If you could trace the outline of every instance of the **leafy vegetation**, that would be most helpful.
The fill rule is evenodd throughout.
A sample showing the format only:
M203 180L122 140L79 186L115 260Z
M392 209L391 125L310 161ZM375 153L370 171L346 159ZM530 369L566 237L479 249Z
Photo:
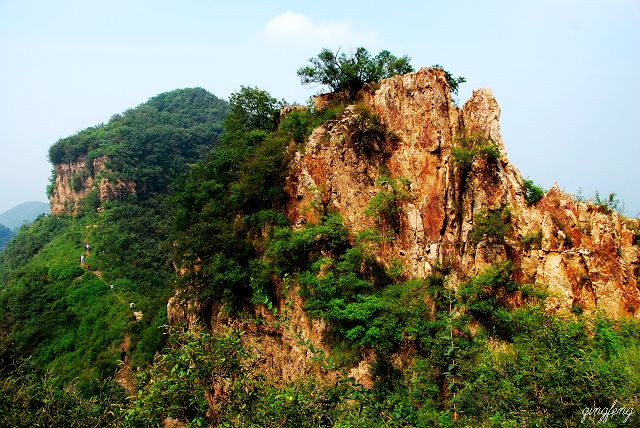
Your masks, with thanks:
M51 427L55 426L78 427L96 426L115 427L122 418L119 408L124 401L123 393L115 383L104 382L94 396L88 397L80 391L76 383L65 382L50 373L42 373L32 362L13 355L5 348L0 353L0 422L0 426L13 427L44 426Z
M483 209L474 214L474 223L473 228L469 234L469 238L472 244L477 244L483 240L496 243L504 243L504 239L510 228L510 211L508 207L504 207L499 210L490 211Z
M332 92L347 91L353 95L368 83L377 82L385 78L398 74L403 74L413 71L409 57L405 56L398 58L385 49L373 57L365 48L360 47L350 54L338 51L334 52L329 49L324 49L314 58L309 59L310 65L300 68L297 73L303 84L317 84L328 86Z
M531 180L525 179L523 181L524 195L526 200L529 205L533 205L544 196L544 189L538 186Z
M262 289L268 275L261 263L257 259L257 251L252 244L262 228L284 223L284 217L273 209L282 206L284 199L284 186L286 153L285 148L290 140L291 127L285 132L274 132L253 127L266 121L254 121L251 115L239 114L237 119L225 121L224 144L201 163L192 168L190 175L181 186L182 190L176 196L174 203L178 207L174 227L175 259L178 266L185 268L188 272L179 279L184 289L196 294L204 303L222 299L239 308L252 299L252 295ZM232 97L231 111L243 111L242 105L235 106L236 102L246 102L246 98L257 97L251 105L261 104L262 118L275 117L278 111L278 102L261 91L248 91L243 88L241 97Z
M168 201L169 184L182 174L186 164L201 159L203 151L215 146L222 120L220 107L226 111L226 104L202 90L181 90L161 95L113 120L99 130L116 139L119 150L128 151L153 143L157 152L131 156L124 168L134 168L137 172L150 171L150 176L139 175L147 189L135 197L103 202L100 212L95 211L100 202L97 190L90 191L81 205L78 216L42 216L29 227L23 227L0 255L0 318L4 327L0 341L11 343L19 355L31 358L35 365L52 371L61 383L75 382L73 387L84 397L92 397L100 388L101 382L113 376L118 366L120 349L127 336L132 341L126 352L131 367L145 366L163 345L164 338L159 326L166 322L166 301L171 293L174 277L168 233L172 208ZM57 143L51 153L63 153L77 142L89 141L96 145L82 146L82 150L105 153L114 141L92 140L98 131L91 129ZM128 308L133 301L143 317L138 321L134 320ZM114 166L125 161L121 154L112 156ZM90 242L90 252L85 251L84 244ZM79 263L81 254L85 257L84 264ZM156 156L167 157L161 163Z
M172 178L183 173L189 164L206 153L222 131L221 122L227 112L228 107L226 102L200 88L177 90L158 95L145 103L120 115L116 115L106 124L84 130L75 135L60 140L49 149L49 159L54 164L75 161L86 156L87 170L92 171L93 159L106 155L109 160L108 166L118 178L132 181L138 184L137 188L138 194L158 192L166 192ZM77 187L82 185L82 177L77 177L72 184Z
M471 170L474 162L478 157L489 162L495 162L499 158L500 154L496 145L490 138L488 139L480 134L476 133L469 133L464 132L456 138L458 144L452 147L452 154L453 162L460 172L460 176L464 184L468 174Z
M345 105L341 103L334 103L325 108L318 110L310 108L298 108L291 111L283 118L279 125L278 130L280 134L289 138L299 145L301 145L307 141L312 131L317 127L341 116L342 112L344 111Z
M354 107L353 111L354 113L349 124L349 131L348 138L357 154L369 157L376 153L383 153L387 141L391 140L395 140L395 136L387 130L386 126L381 122L379 117L375 113L371 112L367 106L361 103L357 103Z
M376 184L380 189L379 193L372 197L364 213L373 217L379 230L388 233L399 233L401 221L402 205L408 198L410 182L405 178L392 178L383 174L376 180Z

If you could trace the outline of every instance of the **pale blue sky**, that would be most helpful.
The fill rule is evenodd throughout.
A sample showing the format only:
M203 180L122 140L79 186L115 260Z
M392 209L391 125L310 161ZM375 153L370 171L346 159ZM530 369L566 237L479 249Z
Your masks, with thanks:
M225 99L241 85L256 85L290 101L303 102L317 90L301 87L295 71L323 47L346 49L362 45L374 53L382 49L411 56L415 68L437 63L468 80L461 88L459 100L463 102L476 87L491 87L502 109L502 134L510 158L523 174L548 189L556 180L561 188L573 193L581 186L586 194L616 192L626 204L626 215L635 216L640 213L640 167L640 142L635 130L640 123L638 70L640 65L640 2L636 0L455 1L354 2L338 1L217 1L213 0L167 1L160 0L59 1L0 0L0 212L27 200L42 200L51 168L47 161L47 148L58 139L109 119L114 114L141 103L155 94L176 88L200 86Z

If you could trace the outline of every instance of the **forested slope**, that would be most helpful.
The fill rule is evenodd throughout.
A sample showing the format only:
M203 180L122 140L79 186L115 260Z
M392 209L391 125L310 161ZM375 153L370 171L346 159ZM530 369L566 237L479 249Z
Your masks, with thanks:
M159 327L166 323L166 300L171 292L174 274L168 237L172 214L170 184L188 170L188 165L202 159L217 143L228 104L200 88L178 90L159 95L139 106L113 118L107 124L85 130L58 142L51 148L50 157L54 165L88 156L108 156L111 175L134 181L139 191L109 200L100 200L97 180L89 187L76 215L62 214L41 217L29 227L22 229L0 255L0 314L3 348L10 351L13 358L28 358L39 371L49 371L63 383L74 382L82 393L90 396L100 390L116 373L126 337L130 344L125 350L128 367L134 368L148 363L163 345L163 329ZM137 322L130 309L130 302L136 304Z

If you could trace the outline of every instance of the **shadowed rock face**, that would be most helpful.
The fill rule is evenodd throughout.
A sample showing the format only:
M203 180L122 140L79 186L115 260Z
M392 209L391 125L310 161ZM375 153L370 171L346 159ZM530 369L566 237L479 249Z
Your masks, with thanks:
M104 155L88 162L85 156L73 162L53 165L56 173L53 190L50 196L51 214L76 214L81 200L93 189L97 190L100 201L108 201L129 194L136 194L136 188L135 183L118 179L109 178L110 172L107 166L108 160Z
M565 310L577 305L587 310L602 309L612 316L636 315L640 306L640 296L637 285L637 271L640 264L638 246L633 245L632 221L614 213L605 213L595 206L577 201L554 186L532 207L525 201L522 176L507 158L499 128L500 109L489 88L476 90L461 109L452 103L443 71L435 69L423 69L417 72L383 80L377 88L360 95L360 105L347 107L342 116L316 129L302 151L297 152L286 184L291 201L287 212L294 225L315 221L324 210L338 211L354 236L363 230L374 227L374 220L364 213L372 197L381 190L375 181L383 171L396 178L405 177L410 183L407 196L402 199L399 231L393 241L377 250L380 260L388 264L393 258L401 260L408 275L421 276L429 274L436 263L453 266L451 278L454 284L496 262L506 259L513 261L518 281L547 284L550 294L547 304L549 310ZM362 105L378 116L389 132L385 141L373 145L366 154L349 136ZM502 240L483 239L474 243L468 238L478 212L491 212L505 207L509 209L509 230ZM498 158L476 156L466 172L453 161L452 148L461 145L461 135L483 137L483 141L493 141ZM536 245L522 243L523 236L539 232L541 238Z

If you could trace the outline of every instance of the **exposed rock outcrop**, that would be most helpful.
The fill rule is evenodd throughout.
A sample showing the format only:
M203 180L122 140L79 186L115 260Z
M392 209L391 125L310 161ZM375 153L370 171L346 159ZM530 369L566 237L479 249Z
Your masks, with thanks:
M543 284L551 294L546 302L548 311L569 310L575 306L588 311L601 309L611 316L638 316L640 307L637 274L640 264L640 249L633 242L634 237L629 220L590 204L578 202L554 186L533 206L526 201L522 176L508 160L500 133L498 104L489 89L476 90L461 109L453 103L443 70L423 69L418 72L386 79L374 88L362 90L357 105L347 106L339 117L315 129L306 143L295 152L286 183L289 200L287 211L291 224L300 227L307 222L316 222L326 211L338 212L354 238L361 231L377 227L375 219L366 213L370 201L386 184L376 182L382 174L409 184L400 202L400 219L391 234L392 241L379 246L375 255L384 264L400 260L407 276L425 277L439 265L451 266L450 283L455 286L490 265L506 259L513 261L515 275L520 282ZM254 309L254 318L264 320L264 324L246 323L228 316L221 307L203 308L196 303L174 297L168 304L169 322L195 324L197 315L215 331L226 325L243 329L245 343L260 356L262 369L278 380L299 378L318 371L308 351L291 332L299 332L317 348L327 349L322 336L326 326L320 321L308 319L297 293L290 291L289 325L276 327L274 315L259 306ZM507 233L495 239L489 236L471 239L479 214L506 210ZM373 115L385 129L364 143L355 138L355 126L370 126L359 117L363 110ZM466 166L454 159L455 148L463 147L465 138L490 144L488 154L483 156L479 147L467 146L475 155ZM369 385L368 357L360 362L350 373L362 384ZM316 98L318 108L331 104L331 94ZM286 310L282 300L278 302L279 314ZM512 304L518 306L522 299L514 298Z
M135 183L114 178L108 167L108 158L103 156L89 160L84 156L72 162L54 165L55 171L55 180L50 197L51 214L76 214L80 203L92 190L96 190L100 202L114 199L129 194L136 194L136 188Z
M292 223L299 225L317 216L310 208L320 203L327 209L339 212L354 235L365 229L374 227L374 221L365 211L372 197L381 190L375 181L385 169L391 177L403 177L410 182L409 195L403 199L399 230L392 243L379 250L379 258L388 264L392 259L401 260L410 276L424 276L431 272L435 263L451 265L458 280L477 273L488 265L507 258L513 261L519 281L545 284L552 295L547 301L550 309L566 309L576 305L588 310L602 309L612 316L637 315L640 304L636 273L639 265L639 248L633 244L633 234L628 225L629 221L614 213L604 213L601 208L574 200L555 186L533 207L526 202L521 174L508 160L501 137L499 124L500 108L489 89L476 90L461 109L453 104L443 71L435 69L423 69L417 72L383 80L375 91L363 94L360 101L378 116L393 137L393 141L364 155L348 136L356 112L349 106L341 117L314 130L303 152L297 152L287 182L287 190L292 201L288 213ZM509 232L499 243L487 239L474 244L469 238L477 212L496 210L506 206L510 211ZM460 137L472 135L493 143L497 153L491 158L475 156L467 172L454 162L453 148L462 145ZM540 245L523 244L522 237L536 233L542 235Z

